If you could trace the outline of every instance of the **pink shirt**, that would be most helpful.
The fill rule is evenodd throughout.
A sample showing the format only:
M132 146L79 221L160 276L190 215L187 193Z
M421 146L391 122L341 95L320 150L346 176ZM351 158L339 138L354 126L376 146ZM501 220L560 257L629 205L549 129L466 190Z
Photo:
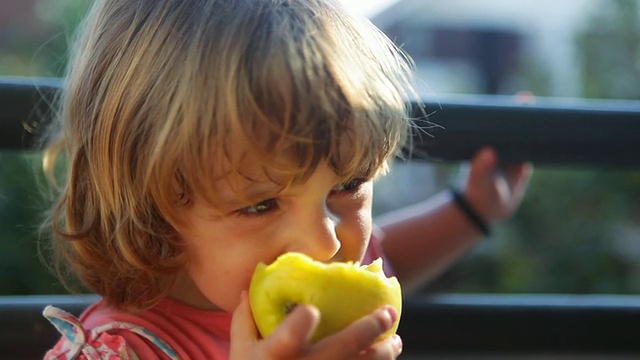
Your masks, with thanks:
M114 321L132 323L142 327L167 343L177 354L180 359L227 359L229 352L229 341L231 318L231 314L223 311L205 311L168 299L164 299L151 309L135 314L114 311L110 308L106 307L103 302L98 302L87 309L83 314L80 319L86 328L93 328ZM126 330L114 330L110 332L122 336L140 359L171 359L164 351L150 341Z
M181 359L206 360L227 359L229 355L231 314L226 312L202 310L165 298L152 308L135 314L119 311L106 306L104 302L100 301L86 309L79 319L58 309L51 307L45 309L44 314L59 330L64 335L53 349L48 352L44 359L58 359L63 360L75 358L84 359L129 359L128 354L132 351L141 359ZM362 263L367 264L383 255L379 244L380 236L376 233L372 238ZM392 270L385 261L385 273L391 276Z

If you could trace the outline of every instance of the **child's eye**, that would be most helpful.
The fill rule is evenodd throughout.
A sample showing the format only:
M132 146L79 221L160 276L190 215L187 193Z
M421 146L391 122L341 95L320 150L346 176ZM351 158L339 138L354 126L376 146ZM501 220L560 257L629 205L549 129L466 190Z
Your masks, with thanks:
M348 181L337 186L332 189L333 192L351 192L358 189L366 180L363 178L355 178L353 179Z
M276 199L269 199L264 201L263 201L253 205L245 207L236 211L237 214L241 216L261 216L266 214L277 209L278 208L278 204Z

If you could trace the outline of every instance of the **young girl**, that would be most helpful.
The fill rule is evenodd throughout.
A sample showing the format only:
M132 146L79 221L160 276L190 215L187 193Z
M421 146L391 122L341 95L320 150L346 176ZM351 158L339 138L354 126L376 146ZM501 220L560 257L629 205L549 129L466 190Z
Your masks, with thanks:
M162 359L390 359L399 356L403 344L398 336L373 344L373 340L388 329L399 314L388 305L359 320L341 332L313 345L307 342L320 316L312 306L297 306L273 335L261 340L253 321L245 293L257 262L270 262L284 252L298 251L321 261L369 261L385 252L398 277L410 287L429 278L475 242L482 234L450 198L441 197L406 214L381 219L383 236L372 237L372 180L387 169L387 163L403 145L409 128L405 106L411 81L407 59L368 21L345 12L335 0L95 0L85 22L69 66L58 127L44 158L47 168L67 164L66 183L51 213L55 254L62 274L67 266L100 300L77 318L49 306L44 313L64 335L46 358ZM497 174L495 153L486 149L476 156L463 196L488 223L508 216L518 205L528 177L528 166L517 166Z

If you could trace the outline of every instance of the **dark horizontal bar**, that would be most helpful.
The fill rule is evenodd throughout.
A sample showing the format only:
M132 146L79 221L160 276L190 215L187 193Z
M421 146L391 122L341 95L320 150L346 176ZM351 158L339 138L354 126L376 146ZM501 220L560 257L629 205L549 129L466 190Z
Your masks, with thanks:
M61 85L61 80L54 78L36 78L0 77L0 130L0 150L29 150L35 147L38 139L38 135L43 133L44 129L51 119L54 109L53 103Z
M566 165L601 165L619 167L640 167L640 110L640 101L586 100L540 98L532 105L516 104L513 97L487 96L470 96L466 97L449 97L441 101L427 101L424 111L413 104L416 129L410 158L424 160L450 162L470 159L480 147L489 145L497 150L503 162L530 161L537 164ZM51 114L52 100L61 83L60 79L0 78L0 149L19 150L33 149L37 133L41 132Z
M413 157L435 161L457 161L469 159L480 147L488 145L494 147L498 152L502 161L507 163L512 162L530 161L537 164L554 165L602 165L618 167L640 167L640 101L556 99L539 99L536 103L528 105L514 103L514 98L495 96L474 96L449 99L439 104L427 102L425 111L428 117L419 112L415 112L416 124L425 131L415 131Z
M417 355L441 354L458 355L483 354L488 358L492 355L561 353L570 354L603 354L610 355L631 354L640 355L640 296L609 295L605 296L587 295L516 295L453 294L411 298L405 301L399 331L404 343L404 356ZM44 352L54 344L59 335L41 314L45 305L54 305L77 315L97 298L91 295L83 296L60 295L56 296L28 296L0 297L0 347L3 351L3 356L13 359L41 359Z
M474 294L470 295L440 295L410 299L405 304L399 330L406 348L415 353L492 353L497 354L520 353L640 354L640 342L637 337L640 332L640 296L622 295L493 295Z

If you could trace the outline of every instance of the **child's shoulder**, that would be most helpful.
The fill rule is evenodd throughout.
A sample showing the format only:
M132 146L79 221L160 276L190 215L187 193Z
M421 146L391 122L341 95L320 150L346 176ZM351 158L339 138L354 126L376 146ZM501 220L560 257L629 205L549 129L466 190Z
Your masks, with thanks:
M112 320L111 316L104 312L93 319L93 325L89 325L72 315L58 308L49 306L44 309L43 314L56 328L62 336L54 348L46 354L45 359L137 359L151 357L169 359L179 359L178 355L166 342L143 326L133 323ZM90 307L83 317L98 308L100 303Z
M88 307L79 318L55 307L46 307L43 314L58 330L62 336L56 347L49 352L46 358L65 359L82 358L81 354L93 355L94 351L98 351L96 359L108 359L111 354L119 354L114 358L131 359L159 358L168 359L193 358L191 354L207 354L206 359L226 358L228 354L229 332L231 315L223 312L211 312L196 309L164 298L155 306L147 310L135 313L131 313L115 309L100 301ZM213 338L215 343L210 343Z

